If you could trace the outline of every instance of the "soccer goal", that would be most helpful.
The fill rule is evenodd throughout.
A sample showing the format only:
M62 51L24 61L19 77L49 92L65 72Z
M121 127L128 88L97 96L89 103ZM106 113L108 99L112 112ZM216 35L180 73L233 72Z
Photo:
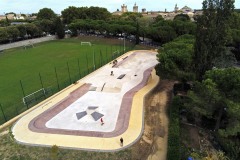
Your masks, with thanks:
M44 88L42 88L38 90L24 97L23 96L23 101L24 105L27 105L37 101L45 97L46 96L46 92Z
M30 48L34 48L34 46L32 42L30 40L29 43L25 45L24 44L24 49Z
M118 57L120 53L119 50L115 50L117 51L114 51L112 55L113 55L113 59Z
M81 45L87 45L92 46L91 42L81 42Z

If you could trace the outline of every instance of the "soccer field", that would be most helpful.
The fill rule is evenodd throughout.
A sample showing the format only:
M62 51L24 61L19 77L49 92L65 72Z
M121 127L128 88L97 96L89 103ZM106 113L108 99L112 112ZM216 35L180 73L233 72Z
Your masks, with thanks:
M116 57L123 53L123 41L119 40L112 40L104 39L100 40L95 38L91 41L91 39L73 39L57 40L38 44L33 48L26 49L22 48L11 49L6 51L0 55L0 120L0 124L22 112L29 107L46 98L36 94L35 101L26 106L23 103L22 98L42 88L44 88L46 92L46 96L50 96L55 93L73 83L94 70L94 65L96 69L107 63ZM91 46L85 45L81 45L81 41L90 41L93 45ZM126 42L126 51L132 47L132 44Z

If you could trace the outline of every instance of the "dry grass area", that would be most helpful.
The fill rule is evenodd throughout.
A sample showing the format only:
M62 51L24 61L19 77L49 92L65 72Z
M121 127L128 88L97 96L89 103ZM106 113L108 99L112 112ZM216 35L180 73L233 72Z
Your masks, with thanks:
M153 92L146 98L145 102L146 106L145 111L145 126L143 135L138 142L129 148L122 151L110 153L96 152L79 151L75 150L70 150L55 148L34 147L21 145L16 143L13 139L12 133L7 130L0 132L0 159L3 160L64 160L68 159L75 160L100 160L104 159L111 160L165 160L167 153L167 141L168 123L168 119L165 113L170 99L172 94L171 90L174 82L165 80L162 80Z

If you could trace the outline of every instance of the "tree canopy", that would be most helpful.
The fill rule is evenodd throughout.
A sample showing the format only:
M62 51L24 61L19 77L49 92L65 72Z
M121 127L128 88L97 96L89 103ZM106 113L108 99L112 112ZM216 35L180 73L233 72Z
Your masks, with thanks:
M55 19L56 17L56 15L52 9L48 8L44 8L40 9L37 15L37 19L40 20L46 19L51 20Z
M63 39L65 35L64 26L60 18L58 18L60 17L56 18L55 23L56 33L59 39Z
M110 12L105 8L97 7L78 7L70 6L62 11L63 22L67 24L69 24L75 20L78 19L84 19L101 20L106 20L110 18L111 16Z
M190 17L186 14L177 14L174 18L174 20L186 21L190 21Z
M159 64L156 66L157 74L163 78L171 78L181 80L183 79L188 80L193 80L194 76L191 71L192 62L193 52L194 37L191 35L184 35L177 38L171 42L164 44L160 49L158 55Z
M234 1L230 0L203 0L203 15L197 18L197 26L194 56L194 61L196 74L198 79L202 79L202 77L206 71L212 69L215 65L216 59L226 54L226 45L229 39L228 32L229 26L228 22L230 18L234 8Z

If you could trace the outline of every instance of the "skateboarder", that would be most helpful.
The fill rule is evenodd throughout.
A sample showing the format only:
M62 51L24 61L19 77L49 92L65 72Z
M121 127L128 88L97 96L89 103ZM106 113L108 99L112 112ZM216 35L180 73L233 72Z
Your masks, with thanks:
M120 145L123 146L123 138L121 136L120 141Z
M102 118L99 120L101 121L101 125L105 124L104 123Z

